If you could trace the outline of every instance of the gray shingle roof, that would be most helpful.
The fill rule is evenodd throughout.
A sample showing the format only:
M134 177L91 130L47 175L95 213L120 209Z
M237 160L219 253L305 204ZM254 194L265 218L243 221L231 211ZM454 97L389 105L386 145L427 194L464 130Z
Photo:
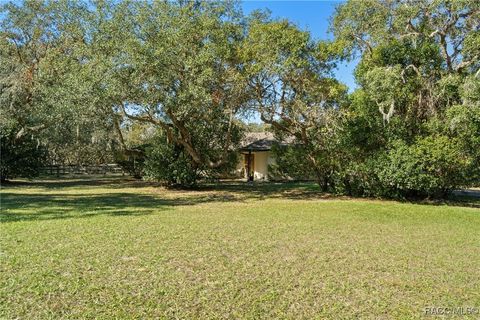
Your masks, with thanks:
M241 144L240 151L268 151L272 149L273 144L277 142L273 134L269 132L252 132L246 134Z

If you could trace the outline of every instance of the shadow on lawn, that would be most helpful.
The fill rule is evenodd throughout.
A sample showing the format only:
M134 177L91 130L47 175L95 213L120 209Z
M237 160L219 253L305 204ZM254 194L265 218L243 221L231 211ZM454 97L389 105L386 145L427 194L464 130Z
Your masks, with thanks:
M234 202L241 202L252 199L257 200L276 198L299 199L323 199L328 198L332 196L319 193L315 184L309 183L260 183L252 185L236 181L211 184L203 184L194 189L169 189L159 188L149 194L138 194L130 192L122 192L121 189L140 188L159 185L152 183L136 180L119 178L94 180L90 179L72 180L56 180L24 181L9 183L2 187L0 222L46 220L72 218L83 218L101 215L120 216L129 215L133 216L142 215L165 210L177 206L193 205L205 203ZM72 192L64 192L68 187L99 188L99 194L83 193L81 188L78 193ZM19 193L17 189L44 188L50 193L32 192ZM103 193L103 188L120 192Z
M4 222L17 221L44 220L71 218L81 218L102 215L122 216L123 215L141 215L150 213L154 210L165 210L169 203L152 196L123 193L114 193L103 195L39 194L21 194L2 192L2 212L0 215L0 221Z
M232 194L221 194L211 193L205 194L197 192L193 193L182 191L180 195L175 195L163 198L160 194L166 190L162 189L157 195L126 193L110 193L97 195L87 194L74 194L56 193L52 194L32 193L25 194L2 192L0 222L23 221L64 219L69 218L83 218L102 215L117 216L134 216L150 214L154 212L163 211L176 206L194 205L204 203L238 201L245 200Z
M188 190L180 189L167 190L160 187L150 194L138 194L130 192L121 192L121 189L132 188L140 188L158 185L142 181L122 178L112 178L108 179L53 180L33 182L18 182L2 186L0 222L46 220L72 218L83 218L102 215L119 216L129 215L133 216L150 214L154 212L163 211L176 206L194 205L203 203L234 202L240 202L248 200L259 200L280 198L296 200L346 199L350 198L321 193L316 184L309 182L259 183L251 185L237 181L231 181L200 185L198 188ZM480 208L480 200L462 197L448 200L413 202L418 204L435 205L445 205ZM81 187L106 188L120 191L111 193L90 194L78 193L65 193L61 191L70 187ZM51 194L7 192L10 189L17 189L27 187L46 188Z
M317 184L313 182L291 182L269 183L261 183L254 185L249 185L245 183L235 181L233 182L225 182L213 184L205 184L200 186L198 190L211 191L220 191L229 192L242 195L246 198L253 198L261 200L268 198L283 198L297 200L341 199L360 200L376 200L395 201L403 203L426 205L440 206L444 205L462 207L480 208L480 196L470 196L462 193L462 195L452 194L448 199L416 200L404 200L386 199L344 196L321 192Z
M135 188L141 188L149 186L159 186L159 183L143 181L128 177L118 176L67 176L54 179L30 180L17 180L5 182L3 187L13 188L36 187L34 188L57 189L93 186L91 187L107 187L112 189Z
M456 195L451 195L448 199L440 200L439 200L435 203L436 202L430 203L425 201L421 204L443 205L455 206L459 207L463 207L480 208L480 198L476 196L474 197L470 196Z
M351 200L377 200L394 201L404 203L435 206L450 206L459 207L480 208L480 197L474 196L452 194L448 199L416 200L401 200L389 199L367 198L337 195L321 192L317 184L313 182L292 182L270 183L261 183L254 185L249 185L243 182L233 181L235 182L224 182L213 184L205 184L200 186L198 190L209 191L221 191L229 193L237 194L244 198L254 198L259 200L277 198L283 198L295 200L320 200L324 199Z

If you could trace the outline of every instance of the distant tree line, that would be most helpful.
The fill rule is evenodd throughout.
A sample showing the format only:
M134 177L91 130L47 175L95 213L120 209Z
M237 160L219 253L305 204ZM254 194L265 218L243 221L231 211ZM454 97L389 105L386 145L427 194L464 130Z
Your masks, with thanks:
M454 189L480 183L480 2L473 0L446 1L352 0L338 5L331 23L333 41L318 41L289 21L271 18L267 12L256 11L245 17L237 2L187 1L64 1L16 1L2 5L0 16L1 178L34 175L39 165L47 161L58 163L103 163L115 160L129 168L134 175L164 181L170 184L193 185L202 177L215 177L232 169L238 160L237 150L245 129L259 130L243 123L247 117L256 113L280 140L288 136L294 142L288 147L276 148L278 166L285 175L314 177L323 191L363 196L408 197L444 196ZM361 57L355 72L357 87L352 93L332 75L337 64L355 57Z

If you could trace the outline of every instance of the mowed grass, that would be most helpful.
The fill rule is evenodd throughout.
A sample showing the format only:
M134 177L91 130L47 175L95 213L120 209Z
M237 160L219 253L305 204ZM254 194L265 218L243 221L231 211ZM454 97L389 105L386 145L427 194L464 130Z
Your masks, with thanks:
M422 318L426 307L480 307L480 205L475 201L433 205L373 200L360 200L322 196L313 184L290 184L249 186L235 183L204 187L195 191L166 190L155 185L118 179L43 181L2 186L1 205L2 210L1 239L0 319L113 319L187 318L192 319L270 318L311 319L397 319Z

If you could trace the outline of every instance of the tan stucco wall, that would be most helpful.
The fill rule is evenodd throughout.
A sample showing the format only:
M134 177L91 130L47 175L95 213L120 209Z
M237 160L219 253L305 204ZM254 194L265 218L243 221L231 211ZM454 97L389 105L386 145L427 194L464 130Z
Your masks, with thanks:
M275 160L272 156L270 151L263 151L261 152L252 152L255 156L254 165L254 180L268 180L268 165L275 164ZM244 166L244 155L242 154L237 165L236 170L237 174L245 173ZM246 175L241 177L246 178Z
M264 180L268 179L268 163L269 153L271 152L255 152L255 161L254 170L255 168L254 176L254 180Z

